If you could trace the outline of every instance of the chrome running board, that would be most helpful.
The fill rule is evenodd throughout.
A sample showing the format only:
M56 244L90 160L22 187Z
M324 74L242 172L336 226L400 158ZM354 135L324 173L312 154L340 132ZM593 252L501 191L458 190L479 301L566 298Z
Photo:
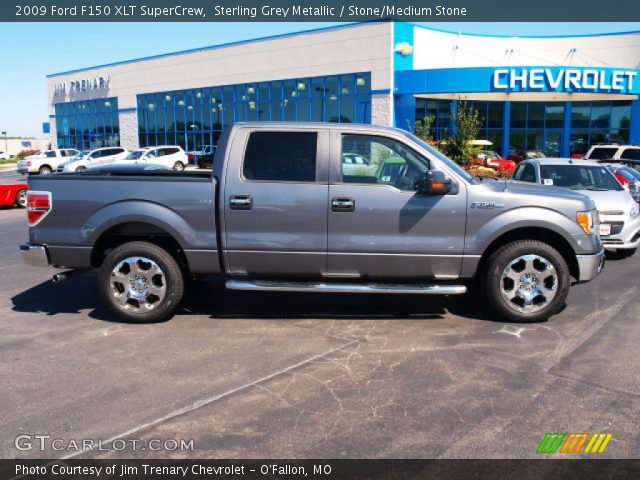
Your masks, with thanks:
M460 295L466 293L467 289L465 285L404 284L365 284L294 282L266 281L256 280L252 281L236 280L228 280L225 287L232 290L266 291L309 292L346 293L412 294L433 295Z

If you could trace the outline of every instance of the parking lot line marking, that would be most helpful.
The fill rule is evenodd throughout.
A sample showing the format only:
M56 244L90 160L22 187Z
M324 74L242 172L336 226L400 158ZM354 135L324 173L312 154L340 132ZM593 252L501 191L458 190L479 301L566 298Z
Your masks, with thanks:
M260 378L256 380L229 390L220 394L202 399L188 406L173 411L161 417L146 423L139 425L106 440L101 443L103 446L107 446L117 439L126 437L142 430L159 425L166 421L171 419L193 411L251 387L272 379L280 375L291 371L325 356L360 342L363 338L358 338L329 350L313 356L295 364ZM61 457L61 461L82 455L89 451L80 451Z

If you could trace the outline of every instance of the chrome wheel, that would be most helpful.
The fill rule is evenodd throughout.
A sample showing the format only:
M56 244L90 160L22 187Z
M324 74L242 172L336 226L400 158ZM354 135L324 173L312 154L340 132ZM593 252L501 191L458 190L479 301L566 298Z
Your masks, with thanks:
M179 171L183 171L184 169L184 164L183 164L180 162L176 162L174 165L174 170Z
M22 190L18 193L17 198L17 205L22 208L26 208L27 204L27 190Z
M519 256L510 262L501 274L500 285L500 291L503 299L509 307L519 312L530 313L540 311L552 302L558 292L558 275L552 263L544 257L532 254Z
M153 309L160 305L166 294L166 280L164 272L155 262L146 257L127 257L118 263L111 272L110 291L116 302L121 308L132 312L145 312Z

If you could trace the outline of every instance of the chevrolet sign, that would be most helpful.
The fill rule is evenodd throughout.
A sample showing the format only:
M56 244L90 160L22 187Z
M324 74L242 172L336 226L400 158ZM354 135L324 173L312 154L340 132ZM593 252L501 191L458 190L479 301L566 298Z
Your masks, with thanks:
M582 92L586 91L597 92L609 92L630 93L633 88L634 80L637 75L637 71L631 70L559 68L506 68L495 70L493 74L493 90L520 91L551 91Z

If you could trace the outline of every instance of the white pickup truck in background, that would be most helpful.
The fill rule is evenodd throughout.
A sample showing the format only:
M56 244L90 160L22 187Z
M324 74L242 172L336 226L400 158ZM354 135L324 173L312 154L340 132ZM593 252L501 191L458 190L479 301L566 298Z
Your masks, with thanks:
M27 157L17 162L17 171L23 174L30 173L49 174L56 171L57 167L62 163L67 161L72 157L80 153L77 149L57 149L53 150L45 150L33 155Z

